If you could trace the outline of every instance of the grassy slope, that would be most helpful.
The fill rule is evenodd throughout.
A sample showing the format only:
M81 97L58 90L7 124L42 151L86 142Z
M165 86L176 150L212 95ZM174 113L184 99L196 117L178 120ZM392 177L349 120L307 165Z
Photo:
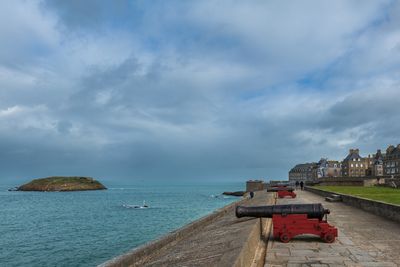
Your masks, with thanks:
M383 187L372 187L350 186L315 186L315 187L323 190L356 196L369 199L376 200L388 203L400 205L400 189L387 188Z
M101 183L89 177L49 177L47 178L35 179L30 182L19 187L19 190L24 191L65 191L88 190L93 190L106 189Z

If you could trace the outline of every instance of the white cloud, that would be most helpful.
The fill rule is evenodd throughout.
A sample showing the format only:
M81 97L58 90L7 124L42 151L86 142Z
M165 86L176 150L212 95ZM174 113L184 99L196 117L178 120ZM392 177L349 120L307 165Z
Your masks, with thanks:
M5 41L0 44L0 133L3 143L41 153L48 159L63 161L63 153L76 155L76 160L84 162L88 157L117 165L121 162L136 168L165 168L172 173L177 166L195 167L199 164L216 168L258 168L263 171L271 169L270 178L282 178L294 162L316 160L321 156L340 157L347 151L347 146L359 145L365 149L373 150L395 140L397 127L398 87L399 50L398 12L389 12L388 19L384 19L388 1L282 2L247 2L229 1L175 2L173 8L164 4L143 4L141 16L119 16L117 11L105 14L90 14L95 21L103 19L108 23L89 23L84 14L87 6L75 14L80 5L68 7L69 2L63 2L61 8L55 3L50 10L45 3L17 1L0 10L0 38ZM88 6L101 4L94 2Z

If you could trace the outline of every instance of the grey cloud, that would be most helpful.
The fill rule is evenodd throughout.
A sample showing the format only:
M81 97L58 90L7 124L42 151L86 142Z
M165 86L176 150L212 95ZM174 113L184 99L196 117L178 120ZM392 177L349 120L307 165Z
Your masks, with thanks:
M364 151L372 151L389 143L396 143L398 98L397 58L387 61L396 52L379 49L391 35L398 13L390 13L390 21L381 21L386 2L368 2L360 6L358 2L336 2L328 5L314 2L307 2L290 11L281 3L242 3L226 1L218 2L176 2L148 4L143 1L109 8L110 3L86 1L51 1L40 5L47 15L40 18L52 42L44 43L48 53L40 54L40 60L28 61L25 66L4 64L8 59L0 55L0 141L1 169L6 177L43 176L57 174L98 175L107 179L197 179L201 178L242 179L253 177L286 178L289 168L297 162L318 160L320 156L341 159L349 146L359 146ZM385 62L377 68L365 68L362 62ZM299 82L299 78L322 77L319 81ZM39 37L33 36L33 42L22 40L27 47L33 47ZM21 108L20 113L10 114L9 108ZM372 56L367 53L371 46L376 46ZM124 32L118 35L108 34L115 31ZM15 31L26 26L15 25ZM14 72L18 74L18 79L12 79ZM38 55L33 49L28 55ZM12 54L17 57L17 47Z
M131 16L130 11L132 6L131 1L118 1L114 2L90 0L84 1L75 0L67 1L52 0L42 2L42 7L45 11L48 8L55 10L61 19L63 24L69 28L75 30L96 29L107 24L112 24L116 17L120 19L120 20L127 19Z

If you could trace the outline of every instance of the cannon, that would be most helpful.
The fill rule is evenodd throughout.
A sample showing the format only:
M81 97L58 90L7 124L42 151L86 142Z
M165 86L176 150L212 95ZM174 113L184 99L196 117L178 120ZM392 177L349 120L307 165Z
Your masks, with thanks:
M294 198L296 197L296 193L294 192L294 188L290 187L285 187L279 186L277 187L273 187L267 188L267 192L277 192L279 198L283 198L289 196L292 198Z
M303 234L311 234L319 236L326 242L330 243L334 242L338 234L337 228L327 223L327 215L331 212L322 206L319 202L318 204L300 204L282 205L260 206L254 206L250 207L240 206L236 206L236 217L240 218L243 217L271 218L273 223L273 236L285 243L289 242L294 237Z
M288 183L281 183L277 184L274 184L270 185L270 187L279 188L289 187L291 185Z

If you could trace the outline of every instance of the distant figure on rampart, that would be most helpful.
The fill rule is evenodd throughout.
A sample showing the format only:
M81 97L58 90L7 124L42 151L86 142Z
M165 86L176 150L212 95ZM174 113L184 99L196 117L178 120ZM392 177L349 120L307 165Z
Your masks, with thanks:
M254 192L252 190L250 193L250 198L252 199L254 196Z
M304 190L304 182L302 180L300 183L301 190Z

